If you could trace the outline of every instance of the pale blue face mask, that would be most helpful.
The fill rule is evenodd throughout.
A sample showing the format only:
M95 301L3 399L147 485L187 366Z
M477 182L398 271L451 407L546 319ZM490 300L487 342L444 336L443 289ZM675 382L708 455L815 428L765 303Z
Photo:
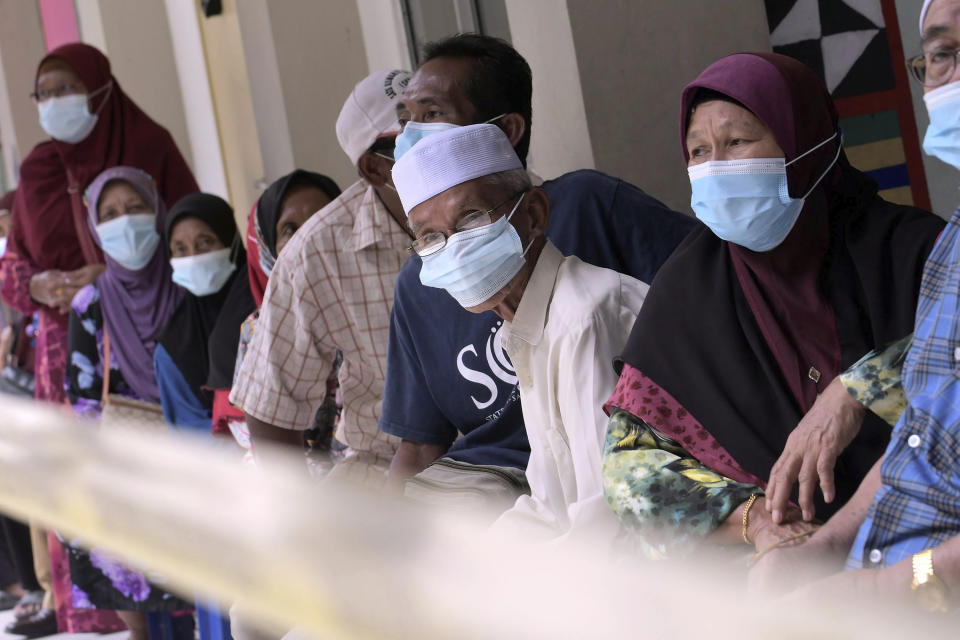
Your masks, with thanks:
M170 262L173 272L172 278L173 282L183 287L196 296L203 297L220 291L237 267L231 259L233 251L230 247L224 249L186 257L172 258Z
M930 120L923 142L923 149L929 155L933 156L954 167L960 169L960 82L954 82L938 88L924 94L924 100L927 107Z
M807 197L834 165L842 148L842 141L838 146L836 156L805 195L799 198L789 196L786 167L837 137L837 133L789 162L785 162L784 158L755 158L727 161L709 161L688 168L692 191L691 205L697 217L722 239L757 252L769 251L781 244L792 230Z
M448 237L444 248L434 254L424 257L420 273L421 283L426 286L445 289L463 308L475 307L487 301L507 285L524 265L526 251L517 232L509 220L522 202L522 195L509 214L488 225L455 233Z
M406 123L401 133L395 139L394 160L397 161L413 147L418 142L422 139L436 133L460 127L459 125L443 122L432 122L428 123L411 121ZM482 123L483 124L488 124L497 120L507 114L503 113Z
M153 213L124 215L97 225L96 230L104 253L124 268L135 271L141 269L151 260L160 242L160 236L156 229L156 217Z

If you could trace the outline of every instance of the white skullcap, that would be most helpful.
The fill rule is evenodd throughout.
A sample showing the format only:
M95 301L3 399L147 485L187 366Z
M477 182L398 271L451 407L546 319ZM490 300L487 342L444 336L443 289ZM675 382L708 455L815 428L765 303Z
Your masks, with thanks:
M498 126L490 124L477 124L452 129L432 134L420 140L395 163L392 171L393 179L405 212L408 216L413 208L436 195L452 187L480 177L522 168L522 164L506 135Z
M933 1L934 0L925 0L920 13L919 23L919 27L921 35L923 34L923 27L926 15Z
M405 88L411 76L409 72L402 70L389 70L371 74L356 85L343 106L336 122L336 134L341 147L355 167L359 159L374 143L380 136L399 134L400 128L395 109L395 103Z

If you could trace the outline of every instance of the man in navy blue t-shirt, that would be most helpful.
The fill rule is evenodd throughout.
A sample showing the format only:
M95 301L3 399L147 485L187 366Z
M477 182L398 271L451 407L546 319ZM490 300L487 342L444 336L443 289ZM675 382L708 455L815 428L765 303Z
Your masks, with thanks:
M422 286L419 280L421 261L415 256L405 264L396 283L380 429L403 439L391 466L391 477L398 483L421 472L440 457L466 468L473 466L525 469L529 453L514 370L500 341L501 320L495 313L473 314L464 310L445 290ZM593 170L580 170L543 183L552 207L547 235L565 255L573 254L592 264L622 272L650 283L659 267L696 223L695 219L673 211L630 184ZM490 121L502 128L524 162L529 145L531 101L531 73L525 61L509 44L488 36L459 35L426 46L425 61L411 80L397 108L400 122L443 122L464 125Z

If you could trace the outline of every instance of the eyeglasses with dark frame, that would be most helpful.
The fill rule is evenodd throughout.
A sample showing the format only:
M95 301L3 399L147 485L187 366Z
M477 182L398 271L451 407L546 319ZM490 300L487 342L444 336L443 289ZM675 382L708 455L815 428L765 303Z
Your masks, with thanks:
M957 57L960 53L960 49L939 49L913 56L907 60L907 65L912 77L926 88L933 88L946 85L953 76L957 63Z
M524 194L525 190L513 194L503 201L490 209L481 211L480 210L467 212L457 220L453 228L445 232L430 232L419 238L408 246L408 251L416 254L422 258L435 254L445 247L449 236L459 232L481 228L494 222L493 215L495 211L518 196Z
M85 86L79 83L66 83L54 89L44 89L30 93L30 97L37 102L43 102L51 98L86 93Z

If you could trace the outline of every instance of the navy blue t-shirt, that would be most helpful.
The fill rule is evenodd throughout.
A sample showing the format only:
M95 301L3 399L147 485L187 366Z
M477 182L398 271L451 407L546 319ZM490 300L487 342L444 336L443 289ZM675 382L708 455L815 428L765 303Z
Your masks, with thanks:
M405 263L396 283L389 341L386 381L379 429L412 442L450 446L447 456L462 462L526 468L529 451L515 373L500 339L501 318L491 311L476 315L465 310L444 290L421 285L419 278L421 260L415 256ZM587 263L623 272L649 284L661 265L696 223L696 219L671 210L633 185L593 170L578 170L542 184L551 204L547 235L564 255L576 255Z

